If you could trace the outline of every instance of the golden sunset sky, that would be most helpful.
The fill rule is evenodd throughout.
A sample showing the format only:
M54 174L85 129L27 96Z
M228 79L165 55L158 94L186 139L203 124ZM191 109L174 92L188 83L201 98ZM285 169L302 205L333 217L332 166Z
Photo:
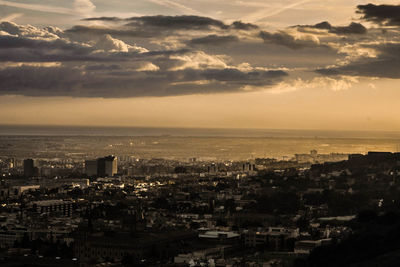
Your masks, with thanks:
M400 130L400 10L399 1L359 1L337 0L270 1L182 0L127 0L23 1L0 1L0 124L180 127L245 128L345 130Z

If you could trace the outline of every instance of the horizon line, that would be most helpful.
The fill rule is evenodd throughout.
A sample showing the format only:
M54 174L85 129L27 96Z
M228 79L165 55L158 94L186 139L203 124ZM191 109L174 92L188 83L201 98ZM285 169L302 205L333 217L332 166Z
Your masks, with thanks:
M332 129L310 128L266 128L244 127L239 128L232 127L198 126L152 126L134 125L130 126L126 125L78 125L64 124L66 125L58 124L4 124L0 123L0 127L55 127L53 128L59 127L92 128L105 128L109 129L116 128L128 129L131 128L154 129L172 129L203 130L238 130L261 131L309 131L332 132L373 132L400 133L400 130L369 129Z

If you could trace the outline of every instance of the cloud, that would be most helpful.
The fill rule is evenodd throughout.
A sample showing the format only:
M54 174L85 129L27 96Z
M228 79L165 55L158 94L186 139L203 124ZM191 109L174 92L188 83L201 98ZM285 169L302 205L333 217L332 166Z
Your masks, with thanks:
M271 33L264 31L260 31L259 36L265 41L263 42L268 43L285 46L292 49L299 49L309 47L317 47L321 46L319 39L316 36L308 34L294 35L283 31L279 31L275 33Z
M227 35L221 36L213 34L203 37L195 38L190 40L188 43L191 45L213 45L211 46L220 45L224 45L229 43L238 41L240 39L236 36L232 35Z
M96 48L84 43L73 42L63 37L63 31L55 27L48 27L41 29L29 25L23 26L10 22L2 22L0 25L0 61L12 61L16 62L21 61L27 62L32 61L40 61L44 62L57 61L64 61L89 60L96 57L92 53Z
M330 76L345 75L370 77L387 78L400 79L400 61L392 59L382 59L380 60L365 60L354 62L344 66L333 67L329 68L319 69L316 71L321 74Z
M184 50L170 51L172 50L154 51L150 51L133 43L128 44L123 41L106 34L95 36L95 38L90 37L90 42L83 41L83 42L70 40L65 32L55 27L46 27L42 29L29 25L24 26L9 22L2 22L0 25L0 61L25 62L46 62L55 61L59 62L68 61L106 61L110 62L123 61L132 61L143 60L143 57L153 58L162 57L169 57L176 54L180 54L185 52Z
M33 26L26 26L3 21L0 25L0 61L7 62L0 69L0 94L35 96L109 97L163 96L228 92L241 92L248 86L252 86L253 90L261 90L285 79L288 75L285 71L254 68L249 64L246 70L227 63L228 55L211 55L203 51L186 49L174 50L150 50L136 44L131 40L125 41L109 34L97 34L93 36L83 32L84 38L78 38L74 41L70 39L70 33L54 27L37 28ZM181 28L190 27L207 27L220 24L209 20L185 18L192 21L192 25L181 26L181 20L171 22L172 27ZM214 43L236 40L236 36L226 36L210 35L194 41L206 45ZM158 26L159 20L151 20L150 24Z
M315 29L326 30L331 33L334 33L339 35L356 34L366 34L367 30L362 24L354 22L351 23L347 26L332 26L329 22L325 21L324 22L318 23L314 25L302 25L294 26L300 29L307 28L311 28Z
M158 15L160 16L151 16L135 17L128 19L130 21L129 26L141 26L145 25L163 28L184 29L202 29L210 27L227 28L227 26L223 22L206 17L194 16L164 16Z
M152 29L152 31L161 29L168 32L179 30L205 30L213 28L226 30L230 29L237 30L244 30L248 31L258 29L257 25L240 21L234 21L232 24L228 25L221 21L207 17L191 15L170 16L159 15L155 16L144 16L127 18L109 17L91 17L82 20L85 21L98 21L118 23L126 23L122 26L129 28L138 30L141 29Z
M400 5L380 5L368 4L366 5L361 5L357 6L358 13L363 15L362 19L376 23L386 25L396 25L396 26L400 25Z
M366 34L367 32L367 30L362 24L353 22L346 26L342 26L332 27L332 30L331 28L330 32L338 34Z
M155 34L159 32L149 31L145 31L147 30L139 28L123 27L115 27L95 26L91 26L77 25L65 31L67 34L90 35L103 35L108 34L113 36L124 37L133 37L152 38Z
M94 26L78 25L71 28L65 32L69 34L90 35L100 35L109 34L113 36L124 37L157 38L165 36L170 36L176 32L183 31L210 31L221 30L228 31L229 29L238 30L250 30L255 28L252 25L239 22L235 22L229 26L221 21L206 17L196 16L160 16L147 16L126 18L110 17L95 17L84 19L82 20L87 22L94 21L101 21L111 23L109 26Z
M36 49L41 50L50 49L73 50L77 51L84 52L91 50L89 47L80 46L80 45L68 42L64 40L60 39L47 40L45 39L36 39L26 38L10 35L0 35L0 49L11 48L19 48Z
M314 88L322 89L326 89L334 91L338 91L347 90L351 88L355 84L359 82L357 78L350 76L338 76L336 77L315 77L310 79L306 79L298 78L287 81L281 82L271 88L272 89L267 91L272 94L281 94L295 91L303 89L316 89Z
M95 45L96 48L109 52L127 52L131 51L141 53L148 52L148 50L144 48L139 46L126 44L126 43L120 40L114 38L110 35L108 34L104 34L106 35L101 36Z
M231 24L231 28L237 29L240 30L255 30L259 28L257 25L249 23L245 23L241 21L236 21Z
M211 27L216 27L225 29L229 27L221 21L206 17L190 15L174 16L170 16L159 15L155 16L146 16L126 18L125 19L114 17L99 17L87 18L82 21L112 21L117 22L124 21L129 22L126 26L140 27L144 27L148 26L161 28L178 29L205 29Z
M96 71L100 70L86 69L86 71L76 67L72 68L66 67L39 67L22 65L24 66L0 69L0 94L5 94L35 96L59 96L115 98L124 97L181 95L226 92L238 92L243 90L244 86L249 85L257 86L260 88L272 85L286 76L285 71L263 71L243 72L237 69L209 69L203 70L187 69L175 71L159 71L155 68L142 70L130 70L118 71L112 70L106 73L103 68L100 76Z
M364 44L363 47L376 50L376 54L370 56L358 57L356 60L348 62L342 65L318 69L317 72L324 75L333 76L342 75L372 77L400 79L400 43L386 43L378 44Z
M59 38L58 34L63 32L62 31L62 30L55 27L47 27L43 29L39 29L39 28L29 25L19 25L15 23L7 21L2 21L4 22L0 22L0 30L4 31L10 34L11 35L15 35L23 37L42 38L56 39Z
M122 18L118 17L90 17L82 20L81 24L65 30L50 26L42 28L29 25L20 25L10 22L0 22L0 95L8 94L38 96L102 97L141 97L242 92L279 88L286 92L303 83L317 84L337 90L347 89L360 77L377 77L400 78L400 36L398 30L391 28L384 33L379 29L367 29L361 24L354 22L346 26L333 26L327 22L310 25L301 25L272 32L261 29L258 25L237 21L230 23L203 16L184 15L180 16L150 16ZM91 12L95 8L91 1L76 2Z
M180 55L174 55L168 58L171 60L175 60L175 65L167 68L170 69L175 70L192 69L205 69L209 68L216 69L224 69L229 67L221 56L212 56L202 51L197 51L195 52L190 52Z
M118 17L108 17L102 16L104 17L91 17L83 19L83 21L99 21L114 22L118 22L123 21L126 19L122 19Z

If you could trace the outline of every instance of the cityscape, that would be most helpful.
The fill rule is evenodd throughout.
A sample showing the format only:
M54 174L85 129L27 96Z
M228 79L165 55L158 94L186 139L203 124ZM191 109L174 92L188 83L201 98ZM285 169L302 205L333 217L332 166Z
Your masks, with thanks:
M400 267L400 2L393 0L190 0L57 0L0 0L0 267L346 267Z
M390 239L400 223L400 217L397 212L400 207L400 152L336 153L323 154L312 148L309 153L289 155L281 158L251 158L244 160L231 160L190 157L185 159L143 158L135 156L135 137L127 138L131 142L119 146L120 155L99 155L105 152L87 144L80 144L86 152L74 153L77 145L62 150L57 147L65 145L65 138L82 143L82 137L18 136L18 143L12 142L15 137L1 136L1 147L8 147L0 157L1 184L0 189L0 266L349 266L354 263L364 267L382 263L381 255L398 247ZM35 140L43 146L53 147L40 150L31 144ZM398 262L389 256L385 267ZM112 151L116 151L104 142L103 145ZM97 140L115 140L103 137ZM363 242L369 243L366 251ZM27 159L23 155L36 156Z

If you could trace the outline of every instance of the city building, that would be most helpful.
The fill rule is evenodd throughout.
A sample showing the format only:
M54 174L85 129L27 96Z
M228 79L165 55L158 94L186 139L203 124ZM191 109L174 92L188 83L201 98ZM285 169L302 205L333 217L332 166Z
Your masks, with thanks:
M117 166L117 158L113 156L106 156L108 157L100 158L97 161L97 174L100 176L113 176L118 173Z
M89 176L96 176L97 174L97 160L86 160L85 163L85 173Z
M91 176L114 176L118 171L118 167L117 158L114 156L108 156L103 158L99 158L96 160L86 160L85 163L85 171L86 175Z
M36 171L37 169L35 168L33 159L25 159L23 163L24 169L24 176L27 177L35 176L36 175Z
M65 200L43 200L39 201L34 201L30 203L30 206L39 213L56 213L65 216L71 216L73 208L73 204L71 201Z

